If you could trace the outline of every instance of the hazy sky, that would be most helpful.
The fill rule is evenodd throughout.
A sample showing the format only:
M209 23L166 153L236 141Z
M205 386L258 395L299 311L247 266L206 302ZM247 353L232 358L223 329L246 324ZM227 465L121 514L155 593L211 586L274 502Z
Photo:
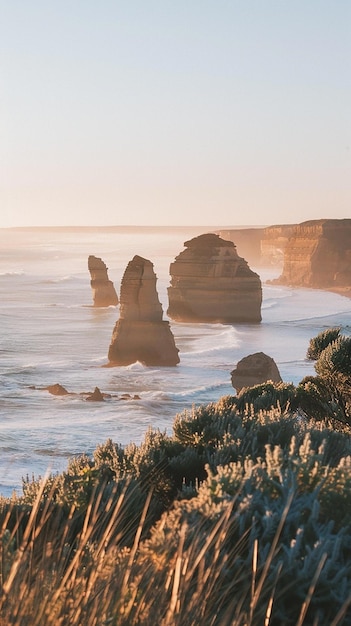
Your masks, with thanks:
M351 0L0 0L0 227L26 225L117 225L121 224L202 225L228 225L289 223L324 217L351 217Z

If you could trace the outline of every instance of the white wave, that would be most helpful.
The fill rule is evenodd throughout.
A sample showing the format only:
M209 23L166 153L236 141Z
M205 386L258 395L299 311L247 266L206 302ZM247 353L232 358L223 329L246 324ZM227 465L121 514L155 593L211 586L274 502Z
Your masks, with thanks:
M144 365L140 362L138 361L134 363L127 366L123 366L128 370L137 371L143 371L148 369L147 366Z
M25 275L25 271L23 270L20 270L16 271L12 271L4 272L0 272L0 277L6 277L23 276Z
M218 383L208 384L190 388L183 391L175 392L168 392L168 397L174 400L179 399L189 398L189 401L193 397L214 391L220 391L220 389L225 389L229 384L222 382L216 382Z

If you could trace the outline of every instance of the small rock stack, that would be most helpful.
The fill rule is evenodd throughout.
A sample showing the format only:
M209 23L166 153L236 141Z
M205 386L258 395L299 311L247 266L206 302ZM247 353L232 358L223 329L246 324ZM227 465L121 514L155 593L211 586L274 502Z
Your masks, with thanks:
M88 267L92 281L90 282L93 294L94 307L99 307L116 306L118 303L118 297L112 281L108 279L107 267L101 258L90 255L88 258Z

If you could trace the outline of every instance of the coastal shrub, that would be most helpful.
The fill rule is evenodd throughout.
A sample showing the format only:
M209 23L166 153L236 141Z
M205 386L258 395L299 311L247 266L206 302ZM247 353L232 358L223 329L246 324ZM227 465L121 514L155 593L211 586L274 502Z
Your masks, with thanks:
M351 337L341 337L326 347L320 355L315 365L316 372L325 382L335 402L338 403L346 421L351 420Z
M14 626L68 624L73 626L170 624L176 626L204 624L236 626L263 624L270 614L269 625L296 624L303 614L302 624L351 624L349 597L351 552L351 438L346 424L337 431L332 425L277 408L257 411L252 404L239 410L235 396L227 396L214 403L185 411L175 418L173 436L149 428L141 445L131 444L124 448L110 440L98 445L92 456L81 455L72 459L63 474L24 482L24 495L0 502L0 525L2 529L2 558L0 582L4 597L0 615Z
M306 355L307 359L312 360L317 360L321 354L324 349L333 342L340 337L341 327L332 327L334 328L329 328L321 332L315 337L310 339L309 346Z
M281 382L277 383L267 382L248 388L243 388L237 396L236 405L239 410L244 410L246 405L253 405L255 411L264 410L279 407L283 413L294 404L295 392L296 394L295 386L291 383L287 383Z
M14 541L15 534L7 529L7 517L1 519L3 554L0 614L4 624L19 626L53 626L58 624L74 626L129 625L196 626L200 624L236 626L289 625L349 626L351 622L351 527L351 458L344 458L333 469L324 463L326 441L317 448L312 447L312 431L304 435L302 442L293 437L288 447L266 445L263 457L255 461L248 456L213 471L206 466L207 478L194 489L190 498L186 487L159 520L150 527L147 520L152 494L147 495L137 517L133 516L140 493L125 486L115 498L113 493L102 508L100 490L96 491L88 505L80 532L73 547L67 543L69 519L62 525L60 539L49 533L50 524L45 526L43 516L38 517L38 504L34 505L26 533L18 550ZM134 529L127 544L118 529L130 526ZM48 507L48 518L56 513Z
M314 579L315 583L303 624L330 624L348 597L351 578L350 549L351 462L348 458L332 471L322 464L323 450L314 451L308 434L299 449L293 439L288 455L279 447L267 446L265 457L256 464L249 459L218 468L215 474L207 467L208 477L200 486L197 495L190 500L179 500L152 530L151 535L141 546L141 559L153 566L152 576L162 585L166 566L181 557L184 576L179 581L178 596L181 600L176 623L208 623L263 624L272 599L270 624L297 624ZM199 579L207 575L211 582L212 603L206 595L206 585L199 590ZM214 563L216 568L216 577L211 576ZM188 622L189 613L193 612L192 621ZM254 573L252 569L253 558L256 562ZM198 566L189 565L191 558ZM351 616L343 623L351 624ZM254 595L259 589L259 601ZM233 621L225 621L230 615ZM212 613L215 603L216 615ZM237 621L233 619L237 610Z

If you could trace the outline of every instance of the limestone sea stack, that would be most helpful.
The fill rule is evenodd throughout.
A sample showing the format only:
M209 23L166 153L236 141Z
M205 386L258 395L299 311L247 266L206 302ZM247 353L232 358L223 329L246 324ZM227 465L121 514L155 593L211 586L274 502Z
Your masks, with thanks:
M285 248L283 270L281 276L273 282L294 286L324 289L324 288L351 287L351 219L322 219L307 221L296 226Z
M99 307L116 306L118 303L118 297L112 281L108 279L107 267L101 258L91 255L88 258L88 267L91 278L91 285L93 296L93 302L95 307Z
M216 234L210 233L198 236L184 243L186 249L177 256L175 260L170 266L171 284L168 289L169 305L167 313L174 320L188 322L233 323L237 322L256 323L261 321L262 287L260 277L250 269L246 260L238 255L235 244L231 241L226 241Z
M242 388L250 387L270 381L277 383L282 381L279 371L274 359L262 352L258 352L247 356L240 360L237 364L236 369L231 372L231 381L233 386L236 390L238 394Z
M163 321L163 313L156 289L156 278L152 262L139 256L134 256L127 266L122 279L120 295L120 317L116 324L113 332L108 354L108 358L111 365L128 365L138 361L147 366L176 366L179 362L179 358L173 335L168 321Z

